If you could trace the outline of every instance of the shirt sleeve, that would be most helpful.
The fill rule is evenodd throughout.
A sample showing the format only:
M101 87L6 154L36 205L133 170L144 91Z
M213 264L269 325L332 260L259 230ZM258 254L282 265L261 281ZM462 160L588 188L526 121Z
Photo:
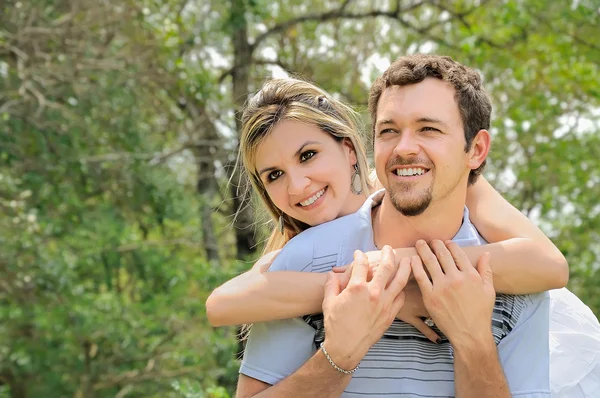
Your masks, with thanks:
M515 328L506 336L502 340L498 346L500 361L507 379L512 396L516 398L550 398L549 368L550 364L549 339L549 317L550 301L548 293L544 292L536 295L528 295L526 299L528 304L521 314Z
M299 318L265 322L254 324L251 329L240 369L240 373L269 384L274 385L293 373L312 357L316 351L314 347L314 329Z
M257 323L252 326L245 349L244 355L240 369L240 373L272 385L293 373L303 365L315 352L314 340L315 330L300 318L288 319ZM295 271L312 272L314 246L310 231L305 231L294 238L285 246L273 262L268 271Z
M268 271L289 271L312 272L314 245L309 229L295 237L286 244L281 251L275 258Z

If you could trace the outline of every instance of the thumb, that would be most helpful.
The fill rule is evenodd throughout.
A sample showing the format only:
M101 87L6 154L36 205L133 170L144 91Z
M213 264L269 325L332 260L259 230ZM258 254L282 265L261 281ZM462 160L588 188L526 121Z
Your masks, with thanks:
M327 300L331 298L335 297L340 294L341 288L340 290L339 280L333 272L327 272L327 278L324 289L324 300Z
M482 279L484 285L493 288L493 273L490 264L490 258L491 256L489 252L485 252L478 260L476 268Z

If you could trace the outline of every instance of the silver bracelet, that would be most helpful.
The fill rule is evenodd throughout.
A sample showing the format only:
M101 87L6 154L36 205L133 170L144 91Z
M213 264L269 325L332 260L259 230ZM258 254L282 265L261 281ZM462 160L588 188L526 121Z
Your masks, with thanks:
M350 370L347 370L343 369L336 365L329 355L324 346L324 342L320 342L320 348L327 359L334 369L344 374L353 374L357 369L358 371L360 363L354 368Z

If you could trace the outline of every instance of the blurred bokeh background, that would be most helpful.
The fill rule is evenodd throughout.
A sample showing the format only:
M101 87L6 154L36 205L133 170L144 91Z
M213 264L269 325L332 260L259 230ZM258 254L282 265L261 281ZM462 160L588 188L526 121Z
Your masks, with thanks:
M234 221L233 215L242 203L231 180L239 127L238 113L245 101L268 77L295 74L310 79L365 112L369 84L399 55L418 52L443 53L480 70L494 99L493 150L486 177L517 207L539 224L568 258L571 269L570 288L599 315L600 311L600 49L600 2L596 0L376 0L1 0L0 15L0 398L59 397L231 397L238 372L236 328L213 329L206 321L204 303L209 292L221 282L248 268L257 255L264 235L264 219L248 205Z

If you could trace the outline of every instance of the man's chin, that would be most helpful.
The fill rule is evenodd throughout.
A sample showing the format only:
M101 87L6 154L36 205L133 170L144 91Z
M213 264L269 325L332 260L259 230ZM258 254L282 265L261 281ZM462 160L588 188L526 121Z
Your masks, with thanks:
M392 195L391 200L392 204L396 210L405 216L410 217L418 216L425 212L425 211L429 206L431 202L431 197L422 198L419 200L411 201L399 200Z
M409 217L413 217L418 216L425 212L425 211L428 207L428 204L424 205L418 206L407 206L401 207L395 206L396 210L397 210L402 214L405 216Z

